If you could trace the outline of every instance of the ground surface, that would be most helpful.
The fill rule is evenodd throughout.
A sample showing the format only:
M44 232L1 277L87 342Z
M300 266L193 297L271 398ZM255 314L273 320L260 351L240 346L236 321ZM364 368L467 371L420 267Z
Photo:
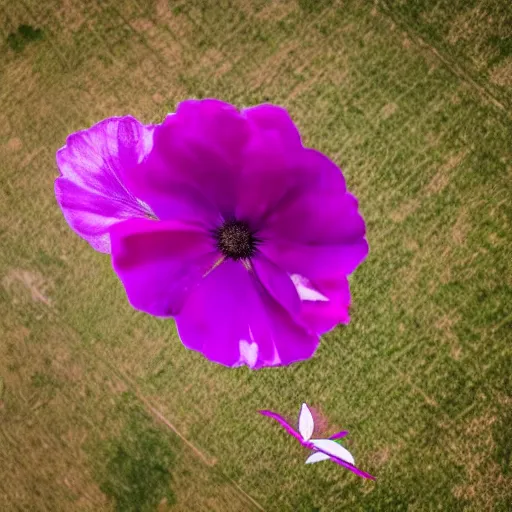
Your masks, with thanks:
M512 510L511 453L512 424L511 357L511 216L512 4L505 0L409 0L380 2L311 0L285 1L114 1L0 0L0 511L142 510L224 511L451 510ZM132 311L106 256L96 253L67 227L53 197L54 155L69 133L109 116L131 113L145 122L159 122L182 98L221 97L241 106L269 100L287 106L300 127L307 144L319 148L340 164L367 220L371 255L352 278L354 305L351 324L328 333L312 361L277 370L224 369L181 347L173 324ZM302 400L320 409L333 429L350 429L349 445L360 467L378 476L376 482L363 481L329 462L307 467L302 449L256 410L267 407L294 417Z

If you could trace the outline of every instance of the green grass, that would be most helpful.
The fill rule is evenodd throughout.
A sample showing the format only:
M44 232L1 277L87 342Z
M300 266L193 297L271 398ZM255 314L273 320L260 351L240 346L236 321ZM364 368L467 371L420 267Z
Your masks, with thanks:
M41 29L35 29L29 25L20 25L16 31L9 34L6 41L10 49L16 52L21 52L29 42L37 41L43 38L43 33Z
M0 0L0 419L0 510L131 510L236 511L437 510L504 511L512 509L511 452L511 289L511 130L510 6L500 1L444 2L426 1L384 2L375 7L364 1L157 1L62 2L26 0L16 3ZM351 324L326 335L314 359L291 367L254 372L217 366L182 348L173 324L132 311L107 256L96 253L69 230L53 198L54 155L69 133L109 116L131 113L145 122L159 122L181 98L215 96L242 106L270 100L288 107L308 143L339 162L367 220L371 256L351 278L354 305ZM303 400L320 409L333 429L349 429L348 445L361 468L377 476L377 482L363 481L330 463L304 466L305 452L257 409L270 408L293 418Z

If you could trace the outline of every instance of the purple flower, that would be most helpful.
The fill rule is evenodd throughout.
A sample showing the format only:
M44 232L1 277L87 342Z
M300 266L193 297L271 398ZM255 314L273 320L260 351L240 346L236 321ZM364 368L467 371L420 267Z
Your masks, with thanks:
M325 460L330 460L348 469L357 475L361 477L374 480L373 476L359 469L354 465L355 461L351 453L338 442L336 440L344 437L349 433L346 431L341 431L329 437L329 439L311 439L314 429L314 421L311 412L305 403L302 405L298 420L299 432L295 430L277 413L267 410L258 411L263 415L268 416L276 420L285 428L288 433L294 437L306 448L313 451L306 461L306 464L316 463Z
M127 180L150 151L153 141L153 126L144 126L132 117L106 119L87 130L80 131L69 136L64 147L57 152L57 163L61 174L55 181L55 191L57 200L69 225L95 249L101 252L110 253L110 241L109 228L114 224L128 219L154 217L153 213L148 205L134 195L127 186Z
M245 364L252 368L288 364L313 356L321 335L340 323L349 323L350 292L347 278L368 254L364 223L354 196L348 193L341 170L323 154L303 146L297 129L284 108L266 104L241 110L217 100L190 100L180 103L175 114L169 115L160 126L144 126L131 117L108 119L84 131L71 135L56 157L61 173L55 184L58 201L70 226L100 252L111 252L113 267L125 287L131 306L158 317L175 317L180 338L186 347L203 353L208 359L231 367Z

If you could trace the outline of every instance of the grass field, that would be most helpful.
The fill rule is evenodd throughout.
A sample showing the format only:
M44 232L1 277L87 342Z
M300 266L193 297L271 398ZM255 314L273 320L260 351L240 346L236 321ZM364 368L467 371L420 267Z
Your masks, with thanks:
M512 208L512 4L506 0L382 0L377 2L321 0L223 0L140 1L0 0L0 511L342 511L512 511L512 315ZM370 257L352 277L353 302L352 323L327 334L313 360L285 368L254 371L216 366L181 346L173 323L132 311L107 256L95 252L68 228L54 199L55 153L68 134L110 116L131 113L144 122L159 122L184 97L218 97L241 106L269 101L287 106L309 145L319 148L340 164L367 220ZM257 409L270 408L293 418L303 400L322 411L332 429L349 429L348 444L361 468L377 476L376 482L364 481L330 463L304 466L305 452Z

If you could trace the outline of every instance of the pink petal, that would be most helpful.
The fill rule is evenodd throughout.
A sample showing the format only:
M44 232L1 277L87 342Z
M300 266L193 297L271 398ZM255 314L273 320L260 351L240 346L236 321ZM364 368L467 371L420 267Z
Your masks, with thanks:
M318 344L318 336L309 333L295 323L286 311L268 294L252 271L247 269L242 262L226 260L203 279L197 287L191 292L176 319L179 335L184 345L188 348L201 352L210 360L227 366L236 366L245 364L254 369L262 367L288 364L311 357ZM251 347L251 357L246 357L247 347Z
M239 172L242 164L242 154L249 137L249 124L232 105L216 100L188 100L179 104L176 113L168 116L164 122L155 129L153 152L147 162L134 187L143 198L151 205L162 219L176 218L175 200L180 201L180 208L189 203L189 213L197 209L201 212L214 217L220 214L225 217L232 217L234 213ZM187 196L182 201L183 193Z
M75 232L86 240L97 250L103 252L110 252L109 227L117 222L134 217L144 218L153 214L149 206L138 199L127 186L127 181L139 163L146 157L152 146L153 127L141 125L134 117L109 118L86 130L80 131L69 136L64 147L57 152L57 162L61 175L56 179L55 186L56 198L68 223Z
M204 274L212 267L219 256L209 235L199 228L173 221L155 221L144 219L133 219L112 226L111 233L113 266L124 286L131 305L135 308L156 316L172 316L179 313L186 296L201 280Z

